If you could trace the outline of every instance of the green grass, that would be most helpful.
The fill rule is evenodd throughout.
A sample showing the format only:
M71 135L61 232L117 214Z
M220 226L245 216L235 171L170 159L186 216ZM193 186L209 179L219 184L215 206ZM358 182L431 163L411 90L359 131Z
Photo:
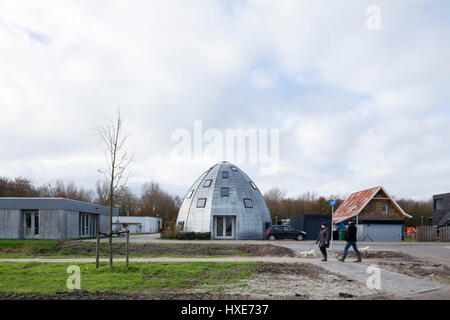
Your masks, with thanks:
M60 242L59 240L26 240L21 239L17 240L0 240L0 258L20 258L33 257L37 255L46 255L51 254L55 248Z
M200 262L196 263L133 263L127 268L124 263L116 263L111 270L104 262L99 269L95 269L95 265L91 263L83 263L77 264L81 271L81 289L91 292L109 292L133 295L147 289L167 289L176 290L185 288L198 287L202 285L219 286L236 283L243 279L248 279L255 274L254 268L259 263L217 263ZM58 292L68 291L66 284L67 279L70 275L66 271L70 263L28 263L0 262L0 293L25 293L54 294Z

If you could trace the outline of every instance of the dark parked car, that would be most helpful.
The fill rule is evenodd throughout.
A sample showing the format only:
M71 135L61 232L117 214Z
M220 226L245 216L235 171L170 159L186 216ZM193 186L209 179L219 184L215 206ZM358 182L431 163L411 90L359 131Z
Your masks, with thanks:
M307 235L304 231L296 230L292 227L287 225L279 225L277 226L273 226L269 228L266 232L266 237L268 240L287 239L295 239L299 241L306 239Z

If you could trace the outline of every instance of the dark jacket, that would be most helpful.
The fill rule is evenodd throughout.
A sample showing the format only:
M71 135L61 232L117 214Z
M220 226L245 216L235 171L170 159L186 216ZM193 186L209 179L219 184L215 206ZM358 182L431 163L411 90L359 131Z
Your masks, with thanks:
M327 229L329 228L323 228L319 233L318 239L317 240L319 243L319 247L328 247L329 245L330 239L331 239L329 230Z
M353 224L349 224L347 228L346 237L346 241L349 242L356 242L357 240L357 227Z

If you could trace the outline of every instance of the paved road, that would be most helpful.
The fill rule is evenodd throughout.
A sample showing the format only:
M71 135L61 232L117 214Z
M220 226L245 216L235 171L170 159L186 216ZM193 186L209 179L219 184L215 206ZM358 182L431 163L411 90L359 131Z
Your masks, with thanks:
M396 251L400 252L436 263L450 265L450 243L430 242L425 243L417 242L358 242L359 248L369 247L372 251ZM152 234L148 235L130 236L130 242L145 243L151 242L158 243L175 243L184 244L188 243L241 244L270 244L277 245L289 248L298 253L302 251L308 251L316 247L314 241L297 241L283 240L273 241L251 240L230 240L192 241L164 240L160 239L160 234ZM335 241L333 246L335 251L342 251L345 245L345 241ZM114 238L115 243L125 241L125 238ZM96 241L91 239L86 241ZM107 241L106 238L101 241Z

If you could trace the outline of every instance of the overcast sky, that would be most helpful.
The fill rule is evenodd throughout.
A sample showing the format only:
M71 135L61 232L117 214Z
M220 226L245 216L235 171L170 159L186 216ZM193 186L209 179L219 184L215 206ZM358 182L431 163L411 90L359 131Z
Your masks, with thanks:
M172 132L181 128L193 133L194 121L202 121L204 129L279 129L279 171L272 175L262 175L260 165L239 164L264 192L274 186L285 189L291 197L312 189L320 194L344 194L380 185L397 197L427 198L436 193L450 192L450 36L450 1L415 0L379 1L222 0L100 1L40 1L0 0L0 176L30 178L36 184L62 179L91 187L101 178L97 170L104 165L103 153L94 129L121 109L126 131L132 133L128 148L136 153L136 160L131 166L130 187L138 190L141 183L156 180L173 194L183 196L195 179L216 161L180 164L171 160L171 152L176 144L171 139ZM368 28L368 19L375 17L366 10L372 4L380 9L380 29Z

